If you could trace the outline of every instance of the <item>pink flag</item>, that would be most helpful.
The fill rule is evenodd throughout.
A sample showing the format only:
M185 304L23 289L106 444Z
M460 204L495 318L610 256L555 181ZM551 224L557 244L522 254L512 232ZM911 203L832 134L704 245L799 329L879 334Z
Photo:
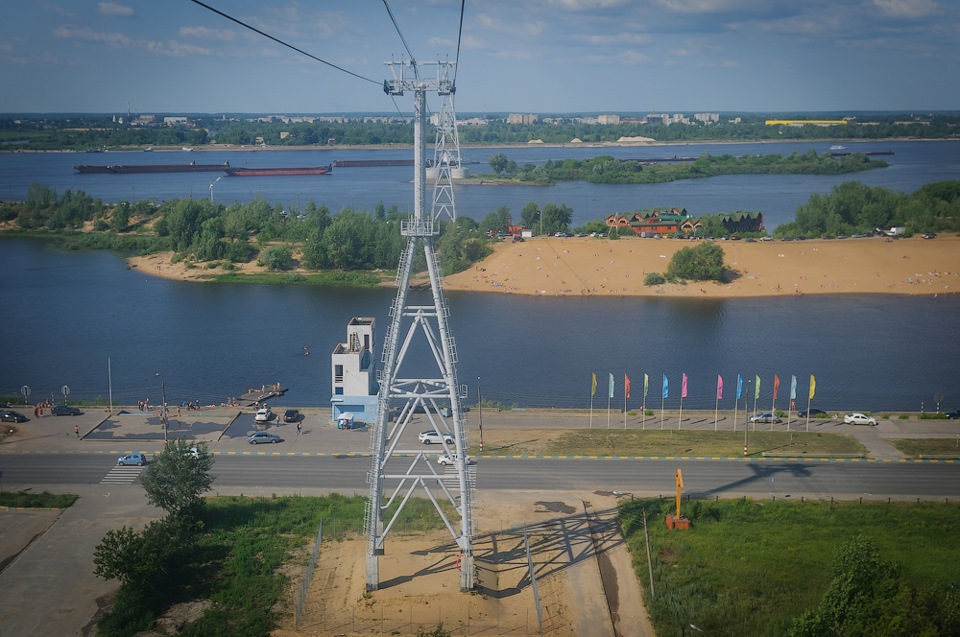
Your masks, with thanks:
M687 390L688 386L687 381L687 375L684 373L682 376L682 385L681 398L683 398L687 397Z
M722 400L723 386L723 380L721 375L718 375L717 390L717 401Z

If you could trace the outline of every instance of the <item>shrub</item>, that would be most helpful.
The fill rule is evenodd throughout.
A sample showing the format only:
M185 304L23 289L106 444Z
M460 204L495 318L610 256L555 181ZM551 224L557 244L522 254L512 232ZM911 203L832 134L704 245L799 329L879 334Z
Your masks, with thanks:
M662 274L655 272L650 272L645 276L644 281L644 286L652 286L661 285L666 283L666 279Z

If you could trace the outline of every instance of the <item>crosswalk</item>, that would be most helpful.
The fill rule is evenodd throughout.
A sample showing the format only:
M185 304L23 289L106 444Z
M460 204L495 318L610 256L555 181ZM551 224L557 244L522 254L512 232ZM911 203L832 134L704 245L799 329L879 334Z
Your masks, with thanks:
M99 484L125 485L134 484L139 476L145 468L144 466L126 466L115 465L111 469Z

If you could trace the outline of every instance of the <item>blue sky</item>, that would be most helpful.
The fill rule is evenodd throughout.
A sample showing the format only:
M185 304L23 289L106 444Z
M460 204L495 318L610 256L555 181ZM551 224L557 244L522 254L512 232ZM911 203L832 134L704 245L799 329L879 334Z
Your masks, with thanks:
M960 1L942 0L467 0L457 84L457 112L533 112L537 113L742 111L747 112L888 110L960 110ZM247 30L187 0L11 0L0 28L0 112L127 112L189 112L310 113L396 110L379 85L391 75L384 62L405 52L382 0L206 0L211 5L318 57L374 81L363 81L307 58ZM387 0L405 38L419 62L455 56L461 0ZM397 100L404 112L411 110L410 96Z

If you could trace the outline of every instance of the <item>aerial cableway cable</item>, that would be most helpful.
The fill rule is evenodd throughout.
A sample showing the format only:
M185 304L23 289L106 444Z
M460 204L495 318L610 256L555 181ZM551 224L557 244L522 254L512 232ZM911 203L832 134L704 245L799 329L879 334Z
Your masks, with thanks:
M465 5L465 0L461 0L461 10L458 33L456 54L454 71L453 84L454 88L456 85L457 72L459 68L459 57L462 38L462 33Z
M258 29L248 24L198 0L190 0L194 3L237 24L284 46L293 50L314 60L362 80L375 84L379 86L381 82L359 75L304 51L288 43Z
M387 0L383 0L384 5L397 32L410 58L414 71L415 75L419 80L419 74L415 58L406 40L402 33L389 5Z

